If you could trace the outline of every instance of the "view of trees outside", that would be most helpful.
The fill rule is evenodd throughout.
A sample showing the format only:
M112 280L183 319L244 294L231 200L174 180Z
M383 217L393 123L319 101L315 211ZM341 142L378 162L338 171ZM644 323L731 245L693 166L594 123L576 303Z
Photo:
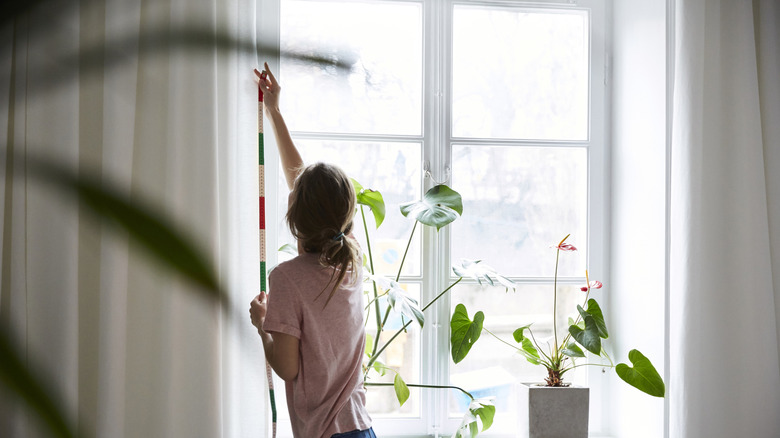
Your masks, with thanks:
M511 344L513 330L530 322L541 344L552 337L552 306L555 245L565 236L582 251L562 254L559 275L569 279L559 286L559 322L563 323L583 297L579 290L587 263L589 99L589 19L585 11L458 4L453 8L451 107L445 117L451 117L451 186L463 196L464 214L451 226L451 260L463 258L482 260L519 283L517 292L465 282L451 292L451 307L463 302L472 314L479 309L485 312L485 327ZM365 210L378 273L394 277L413 223L400 215L398 204L422 197L422 161L423 145L423 7L417 2L381 2L281 0L281 49L318 55L348 63L350 71L283 58L278 76L283 87L282 106L291 130L306 133L295 138L307 163L322 161L336 163L361 184L382 193L388 210L384 225L376 231L371 213ZM474 395L496 395L498 412L514 412L517 381L541 381L545 369L530 364L514 350L484 333L465 361L455 365L449 359L451 383L474 391ZM414 323L381 358L385 364L399 370L408 383L420 383L422 348L419 329ZM407 404L399 408L392 389L369 389L369 409L373 416L417 417L421 411L419 392L414 388ZM403 271L408 289L419 299L421 292L421 232L413 242ZM451 390L449 409L453 415L462 415L466 400ZM585 383L586 373L579 369L567 376L571 382ZM358 213L355 234L364 250L363 224ZM281 217L276 227L287 242L293 243ZM512 415L503 415L495 420L511 430ZM286 196L280 196L279 211L286 211ZM286 194L286 185L280 177L279 192ZM366 328L373 337L372 315ZM401 326L396 314L390 324ZM392 371L383 380L392 382Z

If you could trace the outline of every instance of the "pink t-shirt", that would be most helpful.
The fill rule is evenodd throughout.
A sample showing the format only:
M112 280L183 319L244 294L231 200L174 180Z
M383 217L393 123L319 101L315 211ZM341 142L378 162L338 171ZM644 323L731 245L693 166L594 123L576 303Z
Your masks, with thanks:
M347 275L342 285L335 293L329 303L324 306L333 285L326 287L334 269L323 267L318 262L318 254L304 253L291 260L280 264L269 275L269 293L267 314L263 327L264 331L285 333L299 339L300 358L298 375L293 381L286 383L287 402L294 436L302 438L329 437L333 434L366 429L371 426L371 419L365 407L366 399L361 367L365 344L363 312L362 271L358 270L358 281L351 284L351 273Z

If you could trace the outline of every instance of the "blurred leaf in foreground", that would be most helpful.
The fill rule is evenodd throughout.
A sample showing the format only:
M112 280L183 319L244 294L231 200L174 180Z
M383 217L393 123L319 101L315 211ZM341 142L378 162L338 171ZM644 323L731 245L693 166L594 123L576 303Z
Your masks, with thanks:
M10 334L5 326L0 326L0 381L8 389L20 397L45 423L54 436L65 438L75 437L74 428L71 422L67 420L65 415L59 407L62 403L56 403L52 395L54 391L44 385L32 374L22 358L25 357L12 340Z
M214 272L203 256L188 239L163 217L142 202L107 185L94 175L81 171L80 176L62 166L46 160L27 158L31 171L39 178L53 183L59 189L76 195L81 203L91 209L100 219L118 226L125 230L133 241L137 243L160 263L192 280L207 297L217 299L228 309L228 297L219 285Z

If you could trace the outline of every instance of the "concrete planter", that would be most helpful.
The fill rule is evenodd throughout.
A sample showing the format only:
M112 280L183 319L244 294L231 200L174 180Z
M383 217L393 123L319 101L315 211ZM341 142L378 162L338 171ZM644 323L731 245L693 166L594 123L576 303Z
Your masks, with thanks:
M548 387L532 383L520 383L519 388L519 437L524 438L587 438L588 434L589 404L589 388L576 386L566 387Z

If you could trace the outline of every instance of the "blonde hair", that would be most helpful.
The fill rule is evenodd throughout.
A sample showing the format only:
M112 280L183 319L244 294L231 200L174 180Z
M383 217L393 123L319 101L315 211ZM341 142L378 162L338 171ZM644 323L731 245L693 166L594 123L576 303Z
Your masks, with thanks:
M319 253L319 262L322 266L334 268L330 281L326 284L320 294L325 291L329 285L333 284L326 305L343 282L348 272L353 272L352 283L357 280L356 270L361 267L358 243L347 237L353 229L353 220L356 208L356 196L351 180L339 167L324 163L316 163L305 168L296 179L291 194L286 220L292 235L299 241L305 252Z

